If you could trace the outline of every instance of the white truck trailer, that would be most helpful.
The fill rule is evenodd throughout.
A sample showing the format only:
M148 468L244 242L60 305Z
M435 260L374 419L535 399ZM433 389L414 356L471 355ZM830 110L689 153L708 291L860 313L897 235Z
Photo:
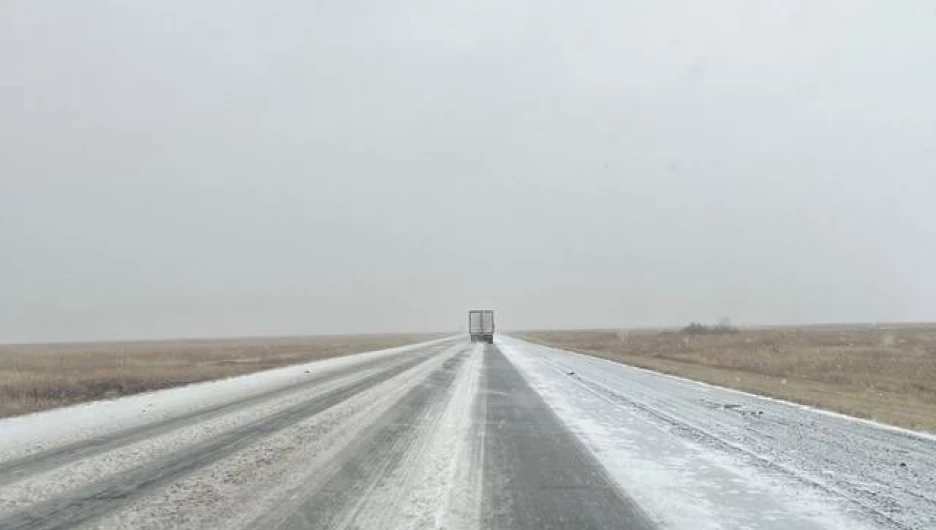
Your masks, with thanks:
M495 332L494 313L492 310L471 310L469 313L469 331L472 342L481 342L493 344L494 332Z

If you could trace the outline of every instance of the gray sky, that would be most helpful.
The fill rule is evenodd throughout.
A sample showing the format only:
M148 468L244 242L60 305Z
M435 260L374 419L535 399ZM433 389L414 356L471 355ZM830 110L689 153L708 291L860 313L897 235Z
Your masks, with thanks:
M470 307L492 307L508 328L613 327L678 324L727 316L740 323L773 323L936 319L936 5L930 0L741 1L520 0L64 1L6 0L0 11L0 342L119 338L456 329Z

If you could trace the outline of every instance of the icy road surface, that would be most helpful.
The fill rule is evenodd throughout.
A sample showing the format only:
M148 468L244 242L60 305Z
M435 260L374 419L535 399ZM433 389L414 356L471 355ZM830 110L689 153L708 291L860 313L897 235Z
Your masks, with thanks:
M565 423L589 447L616 480L660 526L683 529L743 528L759 529L814 529L837 528L936 529L936 437L876 424L805 407L651 372L596 358L503 338L497 344Z
M936 529L936 439L503 338L492 347L455 339L316 362L267 372L0 421L0 527L4 529L310 529L343 528L377 529L478 528L518 529L881 528Z

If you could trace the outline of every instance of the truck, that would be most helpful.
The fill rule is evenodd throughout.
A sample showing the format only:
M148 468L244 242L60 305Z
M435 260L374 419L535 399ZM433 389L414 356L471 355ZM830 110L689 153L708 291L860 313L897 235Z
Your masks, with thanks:
M490 310L471 310L469 313L469 334L473 343L480 342L489 344L493 344L495 328L494 319L494 311Z

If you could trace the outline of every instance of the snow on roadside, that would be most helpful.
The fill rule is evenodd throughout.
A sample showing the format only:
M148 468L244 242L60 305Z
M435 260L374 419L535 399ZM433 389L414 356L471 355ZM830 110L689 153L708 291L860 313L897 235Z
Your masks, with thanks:
M167 420L198 411L285 388L335 370L382 358L401 354L453 340L446 338L433 341L376 351L314 361L215 381L211 381L129 396L116 399L92 402L0 420L0 462L44 451L59 446L112 432Z
M70 491L93 483L105 477L117 475L145 463L218 436L226 432L262 419L354 381L378 372L380 368L372 368L318 384L311 388L304 388L242 408L238 408L225 414L202 421L197 421L139 441L72 462L0 487L0 515L63 495Z
M301 505L308 493L318 487L341 469L342 462L338 455L389 410L409 391L418 385L448 360L464 349L462 345L452 345L436 356L372 387L320 413L278 431L220 460L213 462L106 515L94 523L94 528L109 530L132 528L140 530L174 528L202 529L277 528Z
M880 428L868 435L868 423L850 422L786 404L750 396L748 402L717 387L671 378L604 360L534 345L509 338L498 338L498 345L572 431L590 448L614 479L665 528L680 529L841 529L879 528L928 529L936 519L933 501L913 497L927 494L927 490L910 491L926 484L920 476L905 479L882 472L876 459L906 450L906 434ZM917 437L915 447L930 448L916 460L903 453L920 474L936 470L932 465L936 447L927 437ZM859 472L859 477L823 477L823 472L838 475ZM852 489L841 486L842 481L857 483ZM861 489L875 492L866 496Z

